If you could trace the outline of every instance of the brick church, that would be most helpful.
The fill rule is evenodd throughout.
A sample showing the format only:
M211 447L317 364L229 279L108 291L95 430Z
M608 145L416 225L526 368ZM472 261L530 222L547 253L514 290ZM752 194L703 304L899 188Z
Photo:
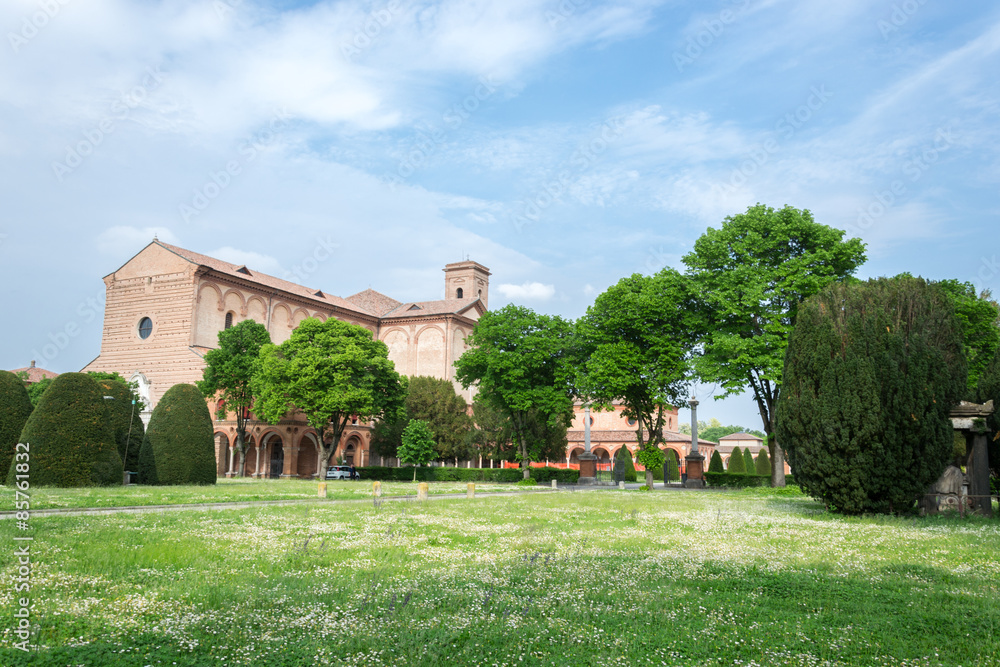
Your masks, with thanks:
M324 320L331 317L365 327L388 346L389 356L401 374L454 379L453 363L466 349L465 339L487 307L490 271L472 260L445 265L445 300L403 303L371 289L343 298L155 240L106 278L105 318L100 355L82 371L115 371L137 383L148 409L143 415L145 421L161 396L176 383L193 383L202 377L204 355L217 344L218 332L248 318L266 326L274 344L288 340L293 329L308 316ZM252 443L247 452L245 474L265 477L307 477L317 473L317 433L303 421L290 419L275 425L252 422ZM235 421L213 404L218 474L231 473L231 446L235 441ZM356 465L369 465L370 431L366 424L357 424L345 432L340 450L333 455ZM456 389L470 402L471 394L456 383Z

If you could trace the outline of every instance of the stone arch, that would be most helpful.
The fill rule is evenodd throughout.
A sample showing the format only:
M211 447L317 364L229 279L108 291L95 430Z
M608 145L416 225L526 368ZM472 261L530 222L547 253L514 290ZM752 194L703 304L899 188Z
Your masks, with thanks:
M204 282L199 287L196 302L193 327L194 329L193 344L208 347L215 347L217 343L217 335L224 325L224 313L223 296L220 288L212 282Z
M318 463L319 457L318 436L314 430L309 430L304 432L299 441L299 451L296 475L300 477L315 477L318 473Z
M243 295L239 290L234 289L230 289L225 292L223 299L223 310L227 311L231 310L241 317L245 317L246 313L246 301Z
M411 375L411 371L409 362L410 342L409 337L405 330L397 327L394 327L383 333L382 340L388 348L388 358L394 363L396 371L401 374L407 376Z
M328 319L326 314L318 311L311 316L316 319L317 319L321 322L324 322Z
M297 327L303 321L309 317L309 313L303 308L296 308L292 314L292 324L293 328Z
M282 434L276 431L270 431L267 436L262 437L263 446L261 468L260 472L262 477L275 478L279 478L283 472L284 456L284 439Z
M361 454L363 447L362 439L356 434L352 434L347 440L344 446L343 455L346 465L351 465L358 466L362 465L361 458Z
M569 457L569 464L579 464L579 456L585 451L583 447L576 447L571 450Z
M255 295L247 299L246 308L248 317L261 324L267 324L267 305L261 297Z
M441 377L446 370L445 361L445 333L438 325L427 325L418 331L415 337L416 363L415 374L434 377Z
M592 452L598 459L598 464L610 464L611 460L611 457L606 447L604 445L592 448Z
M278 344L282 343L290 337L292 329L292 313L290 307L284 303L277 303L272 310L270 331L273 343Z
M230 443L228 434L220 430L216 430L214 434L217 465L217 476L225 476L229 469L229 458Z
M259 436L248 435L246 443L245 458L243 470L244 477L250 477L254 475L256 463L256 446L259 441ZM234 462L234 466L238 466L238 460Z

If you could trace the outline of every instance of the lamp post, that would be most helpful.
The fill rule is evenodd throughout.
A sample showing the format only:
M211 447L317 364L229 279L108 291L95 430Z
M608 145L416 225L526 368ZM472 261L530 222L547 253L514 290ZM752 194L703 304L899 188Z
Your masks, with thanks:
M699 401L693 397L688 401L691 411L691 420L692 442L690 453L685 457L687 474L685 485L688 488L704 488L704 456L698 451L698 439L697 408Z

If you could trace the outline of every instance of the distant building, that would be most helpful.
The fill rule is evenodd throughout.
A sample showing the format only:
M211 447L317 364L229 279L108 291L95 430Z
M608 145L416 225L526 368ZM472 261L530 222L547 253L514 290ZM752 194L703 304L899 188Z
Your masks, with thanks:
M29 366L9 371L17 375L24 372L26 376L25 384L34 384L44 379L55 379L59 374L49 370L37 367L35 360L32 360Z
M718 444L718 450L727 469L728 469L730 456L735 448L739 447L744 450L749 449L755 460L760 450L765 447L763 439L757 436L744 432L740 432L721 437Z
M294 328L308 316L324 320L332 317L364 327L386 344L397 371L404 375L425 375L454 381L454 362L466 349L465 339L487 307L490 270L472 260L445 265L445 299L404 303L371 289L343 298L155 240L104 279L107 297L100 355L82 370L116 372L137 383L148 410L142 415L146 421L160 398L173 385L201 380L205 354L217 345L218 332L248 318L266 326L275 344L288 340ZM317 433L301 419L290 418L276 425L253 422L245 472L262 477L309 477L318 471ZM209 402L214 421L219 475L231 473L235 422L222 406ZM369 464L370 427L358 422L346 430L334 458L343 457L349 464ZM457 391L471 401L471 392L456 384Z

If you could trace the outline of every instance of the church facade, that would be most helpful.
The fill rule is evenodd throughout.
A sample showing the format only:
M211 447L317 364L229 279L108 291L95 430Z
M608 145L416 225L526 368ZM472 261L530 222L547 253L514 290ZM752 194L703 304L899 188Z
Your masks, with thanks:
M290 338L292 330L308 316L324 320L331 317L364 327L388 346L389 357L402 375L425 375L454 381L454 362L466 349L465 339L487 307L490 271L472 260L445 266L445 300L403 303L371 289L343 298L155 240L118 269L104 278L107 293L101 354L82 370L114 372L137 382L148 409L143 415L146 421L161 396L174 384L201 380L205 354L216 346L219 331L249 318L265 326L276 345ZM245 474L263 477L309 477L318 471L317 433L302 420L292 417L274 426L254 420L250 428L251 442L246 456ZM222 406L209 402L215 425L218 474L233 473L235 422ZM335 458L356 465L369 464L370 428L357 422L345 432ZM456 390L471 402L471 393L456 383Z

